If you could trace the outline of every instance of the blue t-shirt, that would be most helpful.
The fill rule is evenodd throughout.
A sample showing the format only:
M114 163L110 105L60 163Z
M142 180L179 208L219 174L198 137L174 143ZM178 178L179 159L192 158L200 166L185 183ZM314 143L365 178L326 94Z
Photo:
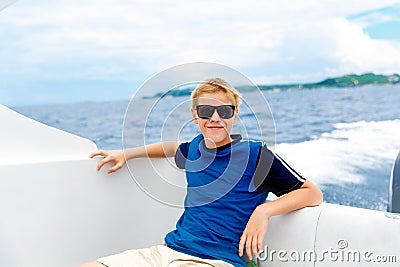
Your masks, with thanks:
M176 163L179 168L185 169L187 182L187 194L185 200L185 208L184 212L178 221L175 230L166 235L165 242L168 247L186 254L208 259L219 259L237 266L246 266L246 264L238 255L239 240L250 217L256 207L264 202L270 191L279 196L300 187L305 180L278 157L266 148L261 142L251 141L242 141L239 137L231 143L213 150L206 148L203 136L200 134L190 142L181 144L175 156Z

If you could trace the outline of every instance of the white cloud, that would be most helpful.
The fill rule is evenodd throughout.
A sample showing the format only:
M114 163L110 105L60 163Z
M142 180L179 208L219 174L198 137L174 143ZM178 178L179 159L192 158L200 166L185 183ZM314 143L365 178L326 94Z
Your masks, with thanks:
M367 12L359 14L355 16L350 17L351 21L360 25L363 27L367 27L371 25L382 23L391 22L397 21L398 23L400 20L400 4L396 4L398 5L394 5L389 8L385 8L374 10Z
M11 61L8 71L25 69L24 73L31 71L38 75L69 76L122 78L132 72L133 67L150 74L176 64L192 61L215 61L232 66L240 70L257 69L257 73L246 73L259 81L282 82L299 81L337 73L372 71L383 72L400 72L399 53L399 43L373 40L362 31L362 25L351 22L346 17L400 2L392 0L319 1L315 0L301 1L284 0L276 1L184 1L84 1L61 0L63 1L18 2L2 11L0 18L0 33L6 34L3 45L4 53L0 52L0 59ZM43 68L48 65L65 65L66 72L49 74L51 67Z
M400 61L395 59L400 58L400 43L383 40L374 40L364 33L363 33L361 28L344 20L342 20L337 22L337 42L336 57L343 60L340 65L342 72L354 71L361 72L372 71L390 74L394 72L400 73Z

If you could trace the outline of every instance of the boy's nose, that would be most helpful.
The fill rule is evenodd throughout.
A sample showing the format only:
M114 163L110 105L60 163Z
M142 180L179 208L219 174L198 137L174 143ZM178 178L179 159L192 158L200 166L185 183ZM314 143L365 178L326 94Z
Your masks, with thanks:
M213 121L220 121L221 119L217 111L218 110L214 110L214 112L210 119Z

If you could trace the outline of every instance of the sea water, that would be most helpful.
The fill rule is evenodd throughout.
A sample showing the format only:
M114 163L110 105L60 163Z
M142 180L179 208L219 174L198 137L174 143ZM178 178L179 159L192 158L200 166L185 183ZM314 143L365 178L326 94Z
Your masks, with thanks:
M256 121L251 110L242 109L239 114L239 121L250 138L256 139L260 130L269 135L264 139L270 147L305 177L320 186L324 193L324 200L328 202L378 210L387 210L389 181L392 165L400 149L400 86L372 86L356 88L272 91L263 92L272 113L274 125L270 122ZM188 96L168 97L160 101L153 99L135 99L132 103L152 112L126 113L129 101L103 102L92 102L38 106L21 106L12 108L20 113L49 125L92 140L102 149L120 149L126 146L135 146L165 140L189 140L199 131L190 118L190 102ZM244 93L244 99L252 99L251 104L257 107L267 104L254 93Z

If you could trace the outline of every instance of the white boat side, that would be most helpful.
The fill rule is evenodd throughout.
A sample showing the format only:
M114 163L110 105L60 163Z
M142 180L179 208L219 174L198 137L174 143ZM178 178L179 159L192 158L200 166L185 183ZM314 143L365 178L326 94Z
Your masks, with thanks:
M9 267L32 266L48 267L57 266L75 266L102 256L113 254L129 249L161 244L166 233L172 229L183 209L165 205L148 196L137 186L126 167L110 175L104 170L97 172L96 167L99 159L89 159L88 156L96 147L93 142L50 127L29 119L3 106L0 106L0 120L2 124L1 143L3 153L0 165L0 207L2 214L0 221L0 265ZM265 241L265 253L260 255L259 266L263 267L292 266L398 266L400 262L400 219L387 217L388 213L325 203L317 207L307 208L287 214L271 218ZM154 179L159 174L154 170L154 166L162 166L164 176L184 179L184 174L164 159L135 159L130 166L136 170L134 174Z
M60 130L43 124L26 117L0 104L0 121L2 125L0 133L1 146L1 150L8 153L0 153L0 165L18 164L44 162L48 162L68 160L73 160L86 158L87 153L96 149L96 145L92 141Z

